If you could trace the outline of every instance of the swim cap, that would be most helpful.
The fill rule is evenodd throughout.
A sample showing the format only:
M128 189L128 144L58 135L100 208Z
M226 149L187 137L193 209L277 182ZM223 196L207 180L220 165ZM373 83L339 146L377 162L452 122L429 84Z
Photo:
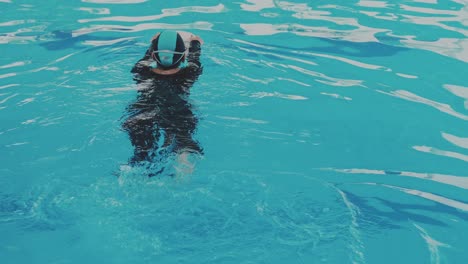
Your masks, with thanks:
M153 55L158 65L164 68L174 68L178 66L186 50L184 42L181 36L175 31L168 30L161 32L157 38L152 41L153 51Z

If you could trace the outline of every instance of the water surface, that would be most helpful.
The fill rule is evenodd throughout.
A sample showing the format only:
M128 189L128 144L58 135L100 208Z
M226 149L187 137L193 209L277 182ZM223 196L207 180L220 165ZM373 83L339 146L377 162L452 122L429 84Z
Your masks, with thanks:
M341 263L464 263L468 256L466 252L468 221L468 77L468 10L466 1L315 1L194 1L98 0L40 2L29 0L0 0L0 185L0 257L3 263ZM153 34L162 29L191 31L205 39L202 58L204 72L192 88L189 100L199 120L195 136L204 150L203 157L191 157L194 169L176 175L148 178L145 169L126 166L133 150L127 135L121 128L128 106L135 101L138 88L129 72L134 63L142 57ZM180 165L175 158L163 165L174 172Z

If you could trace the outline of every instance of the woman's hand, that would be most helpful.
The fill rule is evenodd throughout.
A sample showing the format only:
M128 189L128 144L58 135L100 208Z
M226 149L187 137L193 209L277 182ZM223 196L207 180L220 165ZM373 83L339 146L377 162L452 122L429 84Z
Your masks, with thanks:
M160 34L161 33L158 33L156 34L152 37L151 42L157 38Z
M193 35L191 35L190 38L190 42L193 41L197 41L201 43L199 44L203 45L204 42L199 36Z
M153 47L153 42L160 34L161 33L156 33L158 34L155 34L152 38L150 42L150 46L149 51L152 52L153 52L154 46Z

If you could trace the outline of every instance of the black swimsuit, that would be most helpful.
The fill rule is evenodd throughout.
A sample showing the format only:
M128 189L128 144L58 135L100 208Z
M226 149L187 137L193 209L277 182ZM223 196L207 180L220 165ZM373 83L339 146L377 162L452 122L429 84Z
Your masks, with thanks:
M171 75L160 75L153 72L149 64L151 56L149 49L143 58L136 63L131 72L134 73L134 79L138 85L138 95L136 101L127 107L128 115L122 126L129 135L131 142L134 147L134 155L130 162L149 161L161 150L176 152L184 151L202 154L202 149L197 141L192 138L198 121L192 110L192 106L188 100L189 90L201 74L203 70L199 60L201 50L199 41L192 41L188 57L188 66Z

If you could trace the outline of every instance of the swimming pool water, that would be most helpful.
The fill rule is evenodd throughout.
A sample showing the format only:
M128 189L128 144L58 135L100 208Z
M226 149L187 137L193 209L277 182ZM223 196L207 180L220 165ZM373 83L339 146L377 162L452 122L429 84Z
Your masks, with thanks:
M65 1L0 0L0 263L19 263L466 263L468 238L468 9L466 0L438 1L298 1L261 0L215 1L84 0ZM138 86L133 81L130 69L143 55L152 36L161 29L190 31L204 38L202 61L204 72L192 88L189 100L199 120L195 137L204 149L204 155L190 157L193 168L183 167L175 157L160 166L169 168L166 176L148 178L145 169L126 165L133 151L127 134L121 128L128 107L136 98Z

